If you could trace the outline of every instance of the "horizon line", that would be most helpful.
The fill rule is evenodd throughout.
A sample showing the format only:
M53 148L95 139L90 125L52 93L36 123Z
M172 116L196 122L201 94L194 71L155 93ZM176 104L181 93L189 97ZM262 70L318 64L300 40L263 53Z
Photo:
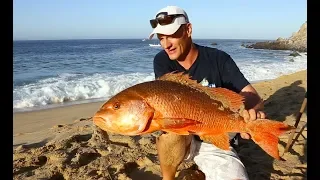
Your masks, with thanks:
M158 39L153 39L149 40L148 38L75 38L73 39L13 39L13 43L15 41L58 41L75 40L144 40L149 41L156 40ZM191 38L194 40L277 40L275 39L257 38L256 38Z

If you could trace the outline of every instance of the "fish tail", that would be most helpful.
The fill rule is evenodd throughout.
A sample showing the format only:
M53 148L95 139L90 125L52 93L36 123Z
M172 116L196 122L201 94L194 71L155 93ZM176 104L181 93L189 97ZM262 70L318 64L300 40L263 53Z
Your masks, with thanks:
M287 131L288 131L295 128L294 127L278 121L265 119L256 119L258 120L250 121L247 125L248 132L251 136L253 141L257 144L267 153L274 158L280 160L284 160L279 156L278 145L278 137Z

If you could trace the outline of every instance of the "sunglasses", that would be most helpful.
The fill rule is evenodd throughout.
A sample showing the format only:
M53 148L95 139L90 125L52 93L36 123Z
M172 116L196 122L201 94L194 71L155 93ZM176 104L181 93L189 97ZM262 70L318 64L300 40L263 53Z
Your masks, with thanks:
M180 16L185 16L182 14L168 15L161 13L157 15L155 19L151 19L150 22L152 28L156 28L158 24L163 25L167 25L173 23L174 19Z

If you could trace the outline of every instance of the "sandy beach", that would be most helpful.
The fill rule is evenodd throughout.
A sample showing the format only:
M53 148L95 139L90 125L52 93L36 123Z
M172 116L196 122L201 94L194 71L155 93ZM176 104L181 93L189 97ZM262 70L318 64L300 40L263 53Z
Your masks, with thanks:
M48 179L52 178L61 179L121 179L125 180L134 179L149 179L154 180L161 179L160 168L155 145L155 134L132 137L117 135L111 133L107 134L100 131L96 132L92 125L92 116L103 102L96 102L29 112L15 113L13 121L13 146L14 150L13 159L13 173L14 179ZM282 156L286 161L284 162L275 160L266 154L260 147L250 140L241 140L240 145L237 149L239 155L247 169L250 179L254 180L275 179L306 179L306 171L307 165L306 158L307 126L295 142L291 150ZM285 75L273 80L257 82L254 86L265 101L265 111L267 118L295 125L295 116L299 111L307 89L307 71L300 71L289 75ZM195 166L191 163L182 163L176 175L182 178L182 174L195 173ZM281 156L288 141L288 133L280 137L279 146ZM306 110L302 116L296 134L307 122Z

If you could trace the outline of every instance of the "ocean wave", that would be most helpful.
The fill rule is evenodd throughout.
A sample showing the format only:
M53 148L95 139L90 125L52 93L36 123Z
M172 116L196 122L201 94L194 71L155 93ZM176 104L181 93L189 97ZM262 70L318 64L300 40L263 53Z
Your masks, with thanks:
M101 99L105 100L124 89L138 83L149 81L154 79L154 73L131 73L123 74L109 73L83 74L77 73L79 74L62 74L56 77L46 78L33 83L28 84L15 87L13 91L13 109L21 109L45 106L69 102L73 102L81 100L86 100ZM300 53L301 56L291 57L293 56L285 56L276 61L271 61L263 58L254 60L252 59L237 61L237 64L244 75L250 82L268 79L273 79L285 74L293 73L307 68L307 57L306 53Z
M282 75L290 74L301 70L306 70L307 68L307 57L306 53L298 53L301 55L295 57L289 56L285 56L282 58L276 58L279 60L275 61L272 61L260 59L257 58L256 60L250 62L246 61L241 61L237 63L239 67L239 68L243 73L246 78L250 81L259 81L267 79L274 79Z
M52 104L56 104L73 101L91 99L100 99L98 98L106 99L126 88L135 84L155 79L153 73L151 74L142 73L118 74L107 73L105 74L94 74L89 76L85 76L80 74L63 74L57 77L49 78L41 80L35 83L30 84L18 87L13 90L13 109L28 108L47 105Z

